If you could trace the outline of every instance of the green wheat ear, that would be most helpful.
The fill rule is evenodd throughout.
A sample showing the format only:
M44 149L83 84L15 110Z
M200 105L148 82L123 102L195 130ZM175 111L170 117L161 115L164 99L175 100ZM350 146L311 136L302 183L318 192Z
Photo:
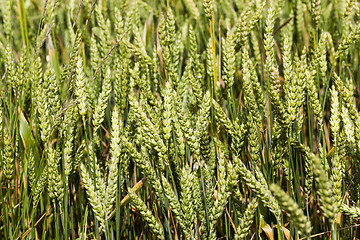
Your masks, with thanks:
M12 135L10 132L10 130L4 129L3 134L3 138L4 138L3 142L2 157L2 163L4 175L7 181L9 182L13 179L14 165L14 159L13 140Z
M106 215L103 203L101 197L101 193L100 196L97 190L96 192L95 186L93 182L93 180L83 163L81 163L80 166L80 173L87 192L88 200L89 201L95 215L95 216L102 225L106 224L105 223L105 219Z
M272 193L278 201L280 206L286 211L290 214L291 221L293 221L294 222L296 227L301 235L309 236L311 232L311 223L310 223L302 210L295 201L282 190L279 186L275 184L271 184L270 189Z
M96 133L104 119L105 115L105 110L108 104L108 100L111 92L111 72L110 68L107 68L105 74L103 81L102 89L100 94L96 105L94 110L93 121L92 121L94 128L94 132Z
M256 195L274 214L278 219L280 215L280 209L278 203L269 190L268 190L266 182L263 178L259 181L255 178L253 174L247 169L245 165L242 161L237 159L236 162L238 165L238 171L240 175L240 176L246 183L246 184ZM260 178L263 177L260 174ZM265 182L265 185L261 184Z
M133 188L128 188L128 193L130 197L130 201L132 205L136 208L144 219L149 225L150 230L156 235L158 239L165 239L162 226L160 225L151 212L147 207L140 197L131 189Z
M321 162L320 158L313 154L311 154L311 156L313 171L316 182L319 184L318 188L318 192L320 196L321 208L323 210L324 216L330 219L330 220L334 220L338 212L337 205L334 196L332 188L323 166Z
M235 237L236 240L245 239L249 234L249 230L253 222L254 218L254 213L256 210L258 205L257 200L255 197L249 204L248 204L246 209L240 219L239 217L239 222L240 222L236 230L237 230L237 234L236 232Z
M208 19L211 19L213 14L214 14L214 1L212 0L204 0L204 3L203 3L205 14Z
M120 129L121 131L120 124L119 111L116 105L112 114L111 122L112 121L111 144L110 149L111 147L111 155L110 162L108 167L109 171L105 196L105 206L107 214L110 214L112 208L112 204L113 204L115 200L117 187L117 183L119 176L118 168L120 159L121 152L120 135Z

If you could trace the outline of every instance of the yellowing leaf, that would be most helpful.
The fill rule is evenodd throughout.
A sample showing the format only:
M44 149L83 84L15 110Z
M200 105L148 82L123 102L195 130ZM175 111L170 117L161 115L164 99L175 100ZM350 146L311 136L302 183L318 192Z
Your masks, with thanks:
M286 239L289 240L290 240L290 232L287 228L283 227L282 228L283 232Z
M269 240L273 240L273 232L272 228L268 225L270 224L266 224L265 226L261 228L268 238Z
M270 226L271 225L267 224L265 226L261 228L262 230L266 235L268 239L269 240L273 240L273 230ZM286 239L286 240L290 240L290 232L287 228L283 227L282 226L283 233ZM276 226L274 229L277 229Z

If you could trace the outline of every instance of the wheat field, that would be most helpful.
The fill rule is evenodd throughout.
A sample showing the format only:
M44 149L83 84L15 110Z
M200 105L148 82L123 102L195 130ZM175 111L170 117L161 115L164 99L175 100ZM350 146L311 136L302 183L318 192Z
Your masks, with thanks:
M351 0L203 0L0 0L0 13L0 239L113 239L224 240L359 239L360 195L360 117L358 109L360 98L360 2Z

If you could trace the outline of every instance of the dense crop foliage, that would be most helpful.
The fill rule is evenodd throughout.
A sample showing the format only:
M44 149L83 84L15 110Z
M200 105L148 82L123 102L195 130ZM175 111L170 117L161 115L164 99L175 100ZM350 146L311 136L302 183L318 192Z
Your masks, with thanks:
M2 0L0 4L0 148L0 239L276 239L355 239L360 215L360 139L359 91L360 5L357 1L333 0L293 1L193 0L159 1L131 0Z

